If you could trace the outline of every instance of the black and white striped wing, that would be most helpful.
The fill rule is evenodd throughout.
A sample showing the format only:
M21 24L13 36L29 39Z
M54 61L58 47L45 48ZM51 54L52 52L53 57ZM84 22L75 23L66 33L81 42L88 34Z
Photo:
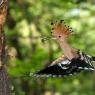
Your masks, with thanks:
M91 65L87 63L83 60L79 59L72 59L72 61L70 65L73 66L74 66L79 69L82 70L92 70L90 71L95 70L95 68Z
M39 71L36 73L34 74L37 76L44 76L48 77L53 76L54 77L55 76L56 77L61 76L65 76L69 74L68 71L70 69L63 69L59 66L56 64L57 65L50 66L44 69Z
M88 70L95 70L95 68L92 63L94 60L93 61L94 57L91 56L84 53L85 52L79 51L79 53L78 53L80 57L76 59L73 58L72 60L72 64L77 66L79 69Z
M47 67L35 73L34 76L47 77L51 77L49 76L56 77L62 77L72 75L80 72L81 70L76 67L70 65L71 63L71 61L67 60L63 60L65 61L61 61L60 63L50 66Z

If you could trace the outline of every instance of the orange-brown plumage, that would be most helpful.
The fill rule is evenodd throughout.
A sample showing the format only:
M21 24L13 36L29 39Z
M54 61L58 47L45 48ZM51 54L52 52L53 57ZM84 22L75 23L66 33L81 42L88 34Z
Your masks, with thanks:
M58 37L62 36L66 38L67 37L70 35L71 35L72 32L70 27L66 26L65 22L61 20L62 21L57 21L53 23L52 24L52 35L56 37L56 36L60 36Z
M76 54L74 54L74 51L77 51L74 49L67 43L66 38L67 38L71 35L72 31L71 31L70 27L67 26L64 21L60 20L62 21L57 21L53 23L52 24L52 35L55 39L56 37L56 39L60 45L60 46L64 52L64 56L65 56L69 59L70 59L74 58Z

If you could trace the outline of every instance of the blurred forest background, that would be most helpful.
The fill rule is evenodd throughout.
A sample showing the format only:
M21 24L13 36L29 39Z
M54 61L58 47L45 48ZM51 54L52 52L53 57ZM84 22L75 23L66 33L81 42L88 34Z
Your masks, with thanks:
M9 6L7 22L5 26L6 37L8 50L10 56L7 64L8 72L11 78L12 88L12 95L95 95L95 73L93 72L84 72L79 74L75 76L71 76L62 78L36 78L31 76L31 77L28 76L29 72L34 72L43 68L49 64L58 57L63 54L63 53L59 46L57 42L53 40L51 40L44 42L41 41L41 36L47 36L51 35L51 29L50 24L52 20L57 20L64 19L68 25L72 27L74 31L74 35L68 40L70 44L74 47L78 48L87 53L95 56L95 0L9 0Z

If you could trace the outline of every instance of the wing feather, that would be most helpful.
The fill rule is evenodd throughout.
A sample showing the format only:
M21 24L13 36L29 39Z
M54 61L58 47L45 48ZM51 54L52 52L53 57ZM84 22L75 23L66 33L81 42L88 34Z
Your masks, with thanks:
M65 60L57 64L51 66L49 66L35 73L34 76L40 76L40 77L50 77L50 76L53 76L53 77L64 77L64 76L69 76L69 75L72 75L78 73L81 71L81 69L79 69L72 64L72 67L70 63L70 61ZM66 62L68 63L66 64ZM64 62L65 64L63 64ZM69 62L69 65L68 62ZM65 62L64 61L65 61Z

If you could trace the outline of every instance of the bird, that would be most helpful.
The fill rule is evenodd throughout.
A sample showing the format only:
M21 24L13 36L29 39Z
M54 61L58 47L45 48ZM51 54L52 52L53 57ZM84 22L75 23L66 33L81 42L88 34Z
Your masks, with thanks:
M55 60L48 66L40 70L35 72L34 75L34 76L45 77L63 77L72 75L77 74L83 71L94 71L95 69L95 68L92 63L93 62L95 62L95 57L85 53L79 49L72 47L67 41L67 39L71 36L73 32L71 28L72 27L67 26L64 21L65 20L61 20L53 22L52 21L51 26L52 26L51 31L52 38L55 38L58 43L63 51L64 53L65 54L61 56Z

